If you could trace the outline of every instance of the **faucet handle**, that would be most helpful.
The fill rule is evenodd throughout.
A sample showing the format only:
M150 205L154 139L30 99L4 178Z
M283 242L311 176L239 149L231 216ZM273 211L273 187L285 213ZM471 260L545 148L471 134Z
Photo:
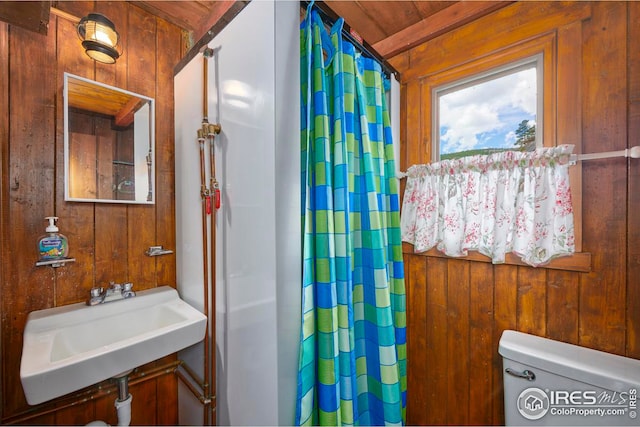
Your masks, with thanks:
M132 290L133 286L133 283L129 282L123 284L122 296L125 298L135 297L136 293Z

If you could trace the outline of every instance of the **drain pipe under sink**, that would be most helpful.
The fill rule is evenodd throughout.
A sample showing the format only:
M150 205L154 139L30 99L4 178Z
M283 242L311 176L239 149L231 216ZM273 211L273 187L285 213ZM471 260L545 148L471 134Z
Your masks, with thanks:
M117 378L118 383L119 397L115 400L115 405L117 412L118 422L118 426L129 426L131 421L131 406L132 396L128 390L128 373L124 375Z
M132 370L113 378L118 384L118 397L115 401L115 407L117 412L118 426L129 426L131 421L131 406L132 396L129 392L128 387L128 377ZM85 425L88 426L110 426L103 421L93 421Z

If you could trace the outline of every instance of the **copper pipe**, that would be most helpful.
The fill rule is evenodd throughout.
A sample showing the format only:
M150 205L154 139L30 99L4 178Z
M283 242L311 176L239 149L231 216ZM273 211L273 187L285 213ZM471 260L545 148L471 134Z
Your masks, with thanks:
M215 178L215 164L213 139L215 134L220 132L220 125L213 125L208 123L208 60L214 55L214 50L207 47L202 50L203 56L203 114L202 129L198 129L198 138L200 145L201 179L202 211L203 259L204 281L203 279L204 314L207 319L204 342L204 381L202 385L204 397L204 416L203 425L212 425L214 420L212 412L216 410L211 404L213 400L211 396L215 393L215 374L212 365L213 346L215 342L215 285L216 276L215 261L216 238L215 223L215 200L217 185ZM206 163L204 155L204 148L205 138L209 138L210 144L210 169L209 188L206 187ZM210 238L208 242L207 229L208 223L207 218L207 207L211 208ZM211 297L211 307L214 312L214 316L209 316L209 302L210 286L212 286Z
M210 134L209 140L210 146L210 188L212 191L212 208L210 228L210 235L211 253L210 264L212 283L216 283L216 226L217 206L216 199L219 194L218 184L215 177L215 151L214 146L215 138L215 134ZM210 390L211 395L215 395L217 391L216 388L216 376L214 370L210 374L211 387ZM211 318L212 338L212 343L215 343L216 322L215 315ZM212 301L212 306L215 311L216 303L215 287L214 285L211 297ZM208 411L215 411L215 406L206 407ZM212 421L215 419L213 413L208 415ZM213 355L213 348L210 350ZM210 128L214 125L209 125ZM213 421L211 424L215 424Z
M203 51L203 123L206 123L208 120L208 57Z
M211 192L212 197L215 199L218 185L217 181L215 177L215 151L214 147L215 135L209 135L209 142L210 148L209 152L210 170L209 187ZM211 267L212 273L212 278L216 279L215 278L215 263L212 261L215 261L215 251L216 247L215 242L215 234L216 204L214 199L212 203L211 232L211 253L212 263Z
M203 300L204 314L207 320L203 345L204 347L204 376L203 393L205 397L203 404L203 425L207 426L212 425L211 418L209 415L211 399L209 399L210 393L211 378L210 347L210 333L212 333L210 326L209 305L209 262L208 247L209 245L207 231L207 196L210 208L215 209L211 204L211 194L209 188L206 197L203 194L202 215L203 260L204 279L203 282ZM200 146L201 166L201 185L203 189L206 187L206 170L204 156L204 137L206 137L207 131L206 127L208 110L208 54L209 48L205 48L203 52L203 129L199 130L202 134L203 139Z
M203 123L208 122L208 59L214 55L214 49L210 48L206 46L200 50L202 52L204 61L203 62Z
M217 210L216 197L217 183L215 179L214 137L212 135L210 138L210 188L212 192L212 202L210 230L210 254L210 272L213 285L216 281L216 220ZM212 306L214 313L211 317L211 332L212 340L210 344L210 354L213 354L213 343L215 343L215 336L216 331L215 326L215 311L216 303L215 286L214 286L211 294ZM211 385L208 397L216 394L215 372L211 370L206 381L211 381ZM210 426L215 424L213 416L210 412L216 408L210 405L206 407L208 417L211 421Z
M187 374L200 388L204 388L204 381L189 367L186 363L182 362L179 367L184 370Z
M200 150L201 182L202 213L203 265L203 313L207 319L205 327L205 334L203 342L204 346L204 377L203 392L206 397L209 393L210 364L209 361L209 331L209 270L208 263L209 259L208 252L207 213L207 204L210 203L210 196L209 191L206 187L206 175L204 145L204 138L201 138L202 130L198 130ZM205 402L203 425L208 425L208 403Z
M192 378L190 380L182 371L177 369L175 373L177 376L193 395L195 397L203 404L205 403L208 398L198 389L193 385L193 379L191 375L187 375ZM186 365L182 365L183 368Z
M27 420L45 415L78 405L93 401L99 398L118 393L118 389L117 384L112 383L105 386L101 384L97 386L97 391L95 388L74 394L68 397L54 400L3 419L2 420L2 425L19 424L24 424ZM150 370L146 372L139 372L132 374L129 381L129 385L135 385L156 378L160 376L169 374L174 372L181 362L175 361Z

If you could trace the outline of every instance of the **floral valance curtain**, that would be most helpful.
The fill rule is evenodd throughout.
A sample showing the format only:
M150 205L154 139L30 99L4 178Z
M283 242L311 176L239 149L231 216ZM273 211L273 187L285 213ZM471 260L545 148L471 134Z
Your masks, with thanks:
M477 251L491 258L494 263L504 263L506 253L513 253L532 266L544 264L556 257L572 254L575 250L573 215L568 170L568 158L574 146L564 145L530 152L509 151L442 161L432 164L411 166L408 171L401 218L402 240L414 245L415 252L423 252L435 247L444 254L455 257L468 255L468 251Z

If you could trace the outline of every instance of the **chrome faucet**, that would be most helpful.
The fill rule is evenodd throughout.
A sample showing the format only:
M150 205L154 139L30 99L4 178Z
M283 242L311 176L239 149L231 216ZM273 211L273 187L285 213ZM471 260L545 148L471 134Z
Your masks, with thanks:
M92 306L118 300L135 297L136 293L132 290L133 284L129 282L122 284L118 284L111 282L108 288L105 289L101 287L93 287L90 291L90 297L87 301L87 305Z

